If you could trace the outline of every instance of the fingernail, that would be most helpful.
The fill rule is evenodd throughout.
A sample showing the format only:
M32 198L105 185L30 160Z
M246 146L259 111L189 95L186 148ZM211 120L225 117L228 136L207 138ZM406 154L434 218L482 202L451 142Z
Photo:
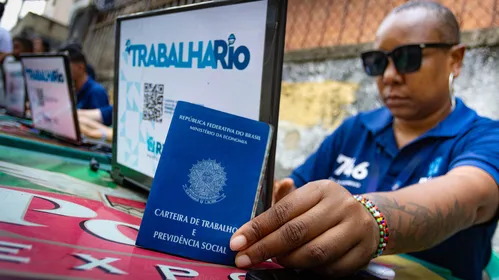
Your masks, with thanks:
M235 261L237 267L249 267L251 265L251 261L247 255L242 255L238 257L237 257Z
M230 245L231 250L236 251L240 250L242 248L246 245L247 241L245 237L246 236L240 235L231 240Z

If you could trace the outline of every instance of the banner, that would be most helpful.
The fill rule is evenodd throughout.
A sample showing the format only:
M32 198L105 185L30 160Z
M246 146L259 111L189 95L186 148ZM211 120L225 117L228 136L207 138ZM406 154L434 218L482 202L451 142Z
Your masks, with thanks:
M167 13L121 20L119 30L119 48L118 87L117 118L114 122L117 126L117 163L137 171L150 177L154 176L175 105L178 100L186 101L248 118L258 120L260 115L262 76L264 57L265 28L267 15L267 1L265 0L171 13Z

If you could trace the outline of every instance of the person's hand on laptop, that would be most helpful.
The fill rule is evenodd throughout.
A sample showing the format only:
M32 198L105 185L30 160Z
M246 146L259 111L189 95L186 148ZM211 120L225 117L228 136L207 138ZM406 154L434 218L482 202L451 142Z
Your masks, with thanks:
M101 110L97 109L79 109L78 111L77 109L78 118L84 118L96 121L97 122L102 123L103 121Z
M111 142L113 137L113 129L104 125L99 122L87 117L81 116L79 116L79 125L81 133L87 137L95 139L100 139L105 138L105 140Z

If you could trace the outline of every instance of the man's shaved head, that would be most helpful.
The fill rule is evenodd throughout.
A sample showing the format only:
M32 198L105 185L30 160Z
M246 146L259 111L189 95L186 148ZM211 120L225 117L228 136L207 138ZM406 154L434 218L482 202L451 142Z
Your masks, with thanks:
M387 106L391 104L389 108L393 116L401 120L422 120L444 108L450 109L452 105L451 90L449 83L450 76L459 77L465 52L465 46L459 43L459 25L453 13L447 8L437 3L428 1L411 1L392 10L379 26L374 43L374 51L390 52L397 49L399 54L405 52L405 57L398 63L419 64L418 70L405 73L400 73L393 59L389 59L382 75L376 76L376 83L381 97ZM408 103L403 105L388 102L391 99L404 99ZM431 47L432 43L444 43L448 46L436 47ZM421 48L417 51L408 51L407 47ZM421 46L427 44L425 48Z
M404 4L399 6L392 10L391 14L395 14L406 11L414 9L422 9L434 15L439 24L438 28L442 41L446 43L460 43L460 29L459 24L455 16L451 10L444 6L436 2L430 1L416 0L414 1L410 1Z

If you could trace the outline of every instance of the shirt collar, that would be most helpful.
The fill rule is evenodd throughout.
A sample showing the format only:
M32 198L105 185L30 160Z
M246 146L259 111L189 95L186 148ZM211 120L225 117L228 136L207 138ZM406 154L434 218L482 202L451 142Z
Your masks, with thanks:
M88 76L87 80L78 92L77 95L79 95L83 93L84 92L86 92L91 85L91 78L89 77Z
M456 98L456 106L449 116L448 116L435 127L429 131L423 136L448 137L453 137L460 133L464 128L472 123L476 119L477 113L473 110L466 106L460 98ZM393 118L390 111L385 107L360 115L360 120L364 125L373 135L377 135L392 124Z

